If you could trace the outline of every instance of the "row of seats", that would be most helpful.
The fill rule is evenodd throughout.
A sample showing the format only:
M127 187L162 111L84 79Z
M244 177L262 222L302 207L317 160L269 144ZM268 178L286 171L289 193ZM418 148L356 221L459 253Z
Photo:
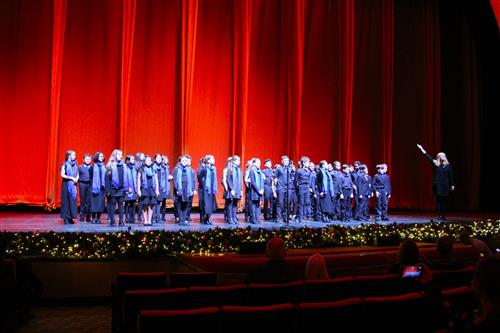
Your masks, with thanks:
M144 273L144 278L140 280L141 273L123 273L118 276L120 291L115 298L113 322L115 327L128 327L128 331L135 326L136 317L142 310L151 309L168 309L172 310L191 309L216 306L262 306L283 303L320 302L328 302L357 297L383 297L421 291L421 284L411 279L403 279L396 275L345 277L336 279L297 281L285 284L241 284L222 286L205 285L195 285L188 287L165 289L165 273ZM456 285L467 285L472 275L472 268L467 270L452 272L441 272ZM216 273L204 272L193 274L198 278ZM189 282L197 282L201 284L202 279L195 281L191 276ZM469 277L463 278L460 284L460 278L468 273ZM124 285L125 280L128 284Z
M398 250L394 249L395 250L360 253L347 253L323 254L329 271L332 276L337 276L367 274L378 274L386 272L388 268L396 262L398 257ZM186 255L183 259L187 262L206 271L214 271L222 273L246 274L263 265L267 260L264 254L260 255L248 255L200 256ZM460 244L456 244L453 249L453 258L466 265L470 265L475 263L479 257L479 252L472 247ZM288 255L285 259L288 265L300 272L304 271L309 255ZM433 261L439 257L435 247L421 247L419 252L426 260Z
M157 309L141 310L138 315L136 326L128 326L128 332L152 333L161 332L193 332L197 331L222 332L312 332L322 330L343 332L365 330L391 332L430 332L446 326L447 313L439 310L434 303L422 293L409 293L401 295L384 297L353 298L331 302L293 304L289 303L260 306L241 306L227 305L219 307L205 307L196 309L166 310ZM467 286L442 292L448 303L457 308L472 310L477 304L471 289Z

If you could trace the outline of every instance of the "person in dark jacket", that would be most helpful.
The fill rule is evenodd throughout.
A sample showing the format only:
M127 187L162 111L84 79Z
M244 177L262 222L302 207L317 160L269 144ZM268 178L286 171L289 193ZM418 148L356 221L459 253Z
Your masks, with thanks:
M249 170L249 188L248 195L250 202L251 213L250 216L250 223L255 224L260 223L259 219L260 215L260 209L261 201L264 195L264 180L263 175L260 169L261 162L259 158L254 158L250 161L252 162L252 166Z
M447 219L444 217L445 211L445 202L450 193L455 190L452 167L447 158L445 153L441 152L437 154L436 159L433 159L424 149L419 143L417 146L420 150L433 165L434 166L433 183L432 189L436 199L436 207L438 219L442 221Z
M79 181L78 181L80 197L80 222L90 222L90 171L92 158L90 153L84 154L83 164L79 165L78 167Z
M388 214L388 202L391 196L391 184L389 176L387 174L387 164L379 164L376 168L378 173L373 177L372 186L374 192L376 197L376 220L378 221L382 220L385 221L389 221Z

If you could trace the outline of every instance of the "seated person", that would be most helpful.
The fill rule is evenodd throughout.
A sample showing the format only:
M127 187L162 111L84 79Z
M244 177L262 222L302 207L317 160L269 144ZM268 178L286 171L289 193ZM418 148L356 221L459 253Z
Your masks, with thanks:
M490 256L493 254L490 248L483 241L471 236L471 234L467 231L463 231L460 235L459 237L461 242L466 245L470 245L474 248L479 252L481 256Z
M324 257L320 253L316 253L309 258L306 264L305 272L304 277L306 279L329 279L329 275Z
M297 272L285 262L286 249L283 239L276 237L268 241L266 248L266 254L269 260L264 266L256 268L254 271L249 273L246 280L246 283L286 283L299 280L299 277Z
M454 241L452 237L446 235L441 237L437 240L436 249L438 253L438 257L430 262L430 266L432 269L447 270L455 270L460 269L465 267L465 265L452 257Z

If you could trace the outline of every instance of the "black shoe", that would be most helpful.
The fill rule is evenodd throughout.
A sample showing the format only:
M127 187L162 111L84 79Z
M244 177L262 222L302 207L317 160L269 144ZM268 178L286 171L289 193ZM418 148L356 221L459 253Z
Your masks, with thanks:
M124 222L123 221L119 221L119 226L124 226Z
M388 221L391 220L387 217L383 217L382 220L384 221Z
M440 218L442 221L446 221L448 219L443 216L440 217Z
M82 216L80 216L80 220L81 224L83 222L85 222L85 218Z

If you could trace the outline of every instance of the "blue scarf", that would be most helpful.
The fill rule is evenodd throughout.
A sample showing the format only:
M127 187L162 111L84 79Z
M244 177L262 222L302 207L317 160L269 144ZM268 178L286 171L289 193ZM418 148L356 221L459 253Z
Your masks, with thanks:
M233 190L235 191L235 195L238 196L241 191L241 176L240 172L241 172L239 167L234 166L233 169L232 181L233 183Z
M253 170L255 178L256 186L259 189L257 190L262 190L262 178L260 169L254 168Z
M208 194L213 194L214 196L218 189L218 185L216 180L217 178L216 172L216 168L213 166L207 166L207 175L205 180L205 184L208 191ZM212 179L212 169L213 171L214 176Z
M167 190L167 181L166 166L163 164L159 164L155 162L153 165L154 170L158 176L159 185L161 193L162 192L166 192Z
M105 173L104 164L101 162L95 162L93 168L93 173L92 190L92 194L96 194L100 193L101 189L102 185L103 187L105 183Z
M115 163L112 163L111 166L111 170L112 182L112 186L116 189L118 189L119 185L119 178L117 165L123 166L123 161L119 161ZM126 181L127 183L126 178L124 174L124 188L128 188L128 185L129 184L125 185Z
M77 175L77 170L76 161L66 161L65 164L65 173L67 176L76 177ZM68 190L72 198L72 199L76 200L77 194L76 184L71 180L67 180L68 188Z
M191 168L187 166L183 167L181 164L177 169L177 176L176 174L177 186L178 186L177 190L183 192L182 176L183 170L186 170L187 184L187 192L188 196L192 196L193 195L192 190L192 176L193 172Z
M334 195L334 189L333 182L331 174L324 169L322 167L321 171L323 176L322 179L322 192L325 193L329 192L332 195Z
M153 182L152 180L153 186L153 188L156 192L156 183L154 179L155 173L155 172L152 166L148 167L147 165L144 165L142 171L142 187L148 189L148 177L153 177Z
M124 181L130 185L125 189L127 194L127 196L130 200L138 191L137 186L137 172L134 164L128 164L127 167L128 167L125 171L125 176L124 178L128 180ZM132 193L128 192L128 188L132 188Z

